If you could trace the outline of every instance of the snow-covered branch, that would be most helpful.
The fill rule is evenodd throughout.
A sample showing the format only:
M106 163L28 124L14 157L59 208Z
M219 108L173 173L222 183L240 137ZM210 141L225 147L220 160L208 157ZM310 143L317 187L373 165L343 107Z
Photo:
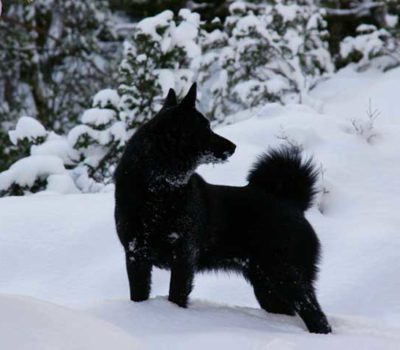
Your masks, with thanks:
M353 8L347 9L324 8L324 12L325 11L327 16L330 17L348 16L349 17L362 17L370 14L372 10L385 6L385 2L368 2L360 4L360 5Z

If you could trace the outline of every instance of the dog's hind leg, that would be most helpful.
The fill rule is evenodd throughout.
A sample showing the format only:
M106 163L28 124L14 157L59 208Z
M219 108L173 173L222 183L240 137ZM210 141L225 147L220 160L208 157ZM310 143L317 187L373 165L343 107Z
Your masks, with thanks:
M178 266L178 264L173 264L171 267L171 278L170 283L169 296L168 300L176 304L181 307L186 308L188 303L188 299L193 286L194 273L192 269L187 266Z
M296 312L302 319L311 333L317 333L326 334L332 331L327 319L320 306L317 300L314 289L311 282L304 281L296 278L294 273L291 278L284 281L281 279L276 279L274 284L275 288L275 292L288 304L291 305Z
M294 316L295 312L293 307L286 303L277 296L274 291L263 283L259 281L255 280L250 280L251 285L252 284L256 298L261 307L266 311L270 313L281 314L292 316Z
M326 334L332 332L330 325L317 300L313 286L307 284L300 287L294 286L295 285L288 286L288 290L291 297L293 297L293 304L295 309L306 325L309 331L313 333L319 333Z
M284 270L276 271L264 269L258 265L254 265L250 271L245 275L253 285L257 299L262 308L270 312L277 312L292 315L294 310L302 319L306 325L308 330L313 333L331 333L331 328L325 315L321 309L317 299L311 282L301 280L298 273L288 266Z

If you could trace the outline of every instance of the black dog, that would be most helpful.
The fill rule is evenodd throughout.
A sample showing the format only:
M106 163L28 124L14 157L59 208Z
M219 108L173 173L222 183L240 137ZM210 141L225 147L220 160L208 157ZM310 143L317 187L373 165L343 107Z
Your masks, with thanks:
M261 307L269 312L293 315L297 313L304 321L310 332L321 333L332 332L328 322L317 301L313 285L316 275L319 252L319 242L311 226L302 214L311 205L317 173L310 161L304 162L296 148L282 148L265 154L253 168L248 176L249 184L244 187L215 186L207 183L194 171L200 164L223 161L233 154L236 146L226 139L212 132L209 121L195 109L196 89L194 84L181 103L177 104L175 93L171 89L162 110L150 121L137 130L128 143L115 174L116 194L115 218L118 235L126 253L126 263L130 287L131 300L140 302L149 298L152 266L171 270L169 300L186 308L196 272L208 270L233 270L241 272L254 288L255 295Z

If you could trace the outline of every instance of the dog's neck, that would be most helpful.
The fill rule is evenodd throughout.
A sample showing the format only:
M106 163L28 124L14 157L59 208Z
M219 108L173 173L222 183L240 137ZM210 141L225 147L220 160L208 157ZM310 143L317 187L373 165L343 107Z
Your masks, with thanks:
M150 192L155 193L160 191L163 192L179 191L183 190L188 184L197 167L197 162L186 163L182 162L179 158L175 159L165 156L155 157L153 152L151 158L144 153L140 155L135 163L137 165L132 168L133 173L140 174L140 178L143 179L145 185Z
M165 191L170 192L179 190L183 190L189 183L190 179L194 172L188 172L187 174L173 175L158 176L151 181L149 183L148 187L149 191L153 193L161 191L163 192Z

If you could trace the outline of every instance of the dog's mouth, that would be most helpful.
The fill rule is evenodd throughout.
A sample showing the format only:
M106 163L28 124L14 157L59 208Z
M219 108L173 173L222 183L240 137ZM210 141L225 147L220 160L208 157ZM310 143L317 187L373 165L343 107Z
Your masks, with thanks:
M206 153L201 156L200 161L201 164L219 164L224 163L232 156L234 152L228 151L226 151L220 154L215 154L211 152Z
M224 162L228 160L228 158L230 158L234 153L234 151L227 151L223 152L220 158L221 161Z

